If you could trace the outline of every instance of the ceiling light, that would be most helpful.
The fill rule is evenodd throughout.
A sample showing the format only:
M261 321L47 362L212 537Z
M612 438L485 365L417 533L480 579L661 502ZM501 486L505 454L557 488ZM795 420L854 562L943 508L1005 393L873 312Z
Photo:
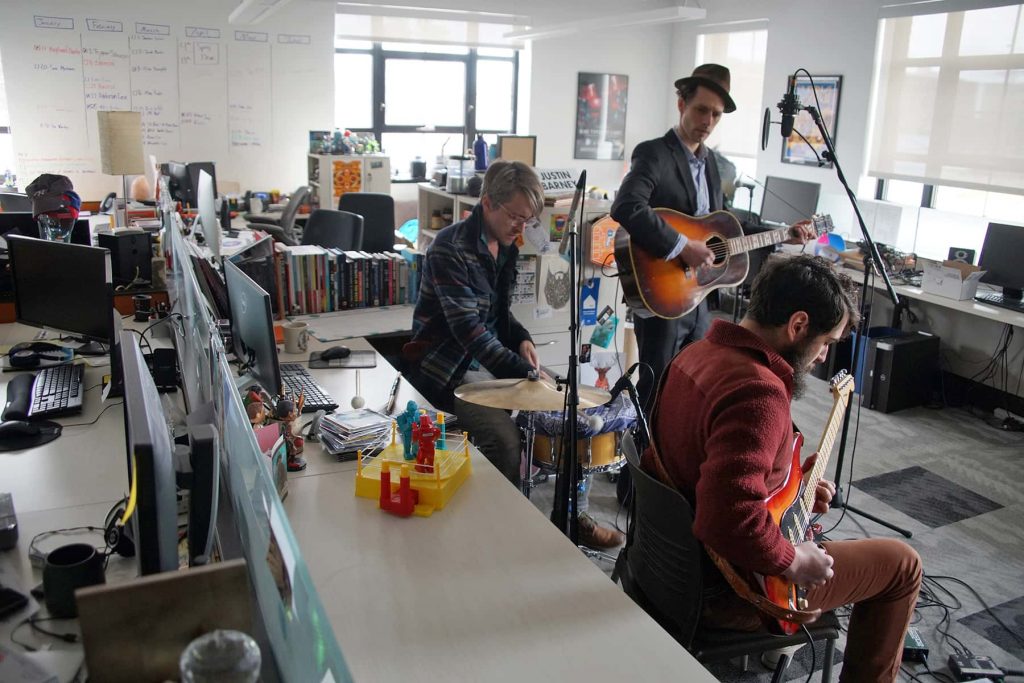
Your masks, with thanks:
M229 15L228 22L233 25L242 24L254 24L259 22L268 17L290 1L291 0L242 0Z
M675 6L671 7L625 14L600 16L568 23L534 26L527 29L505 33L504 37L510 39L543 39L575 33L614 27L620 27L659 23L671 23L704 19L707 11L703 8Z

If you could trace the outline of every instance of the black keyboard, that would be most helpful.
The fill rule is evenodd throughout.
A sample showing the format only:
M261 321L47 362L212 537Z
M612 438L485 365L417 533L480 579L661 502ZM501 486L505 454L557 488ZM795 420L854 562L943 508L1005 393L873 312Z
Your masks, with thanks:
M979 302L1003 308L1020 313L1024 313L1024 300L1007 298L1003 294L992 292L984 292L976 294L974 298Z
M316 383L308 371L303 365L295 363L282 363L280 367L282 375L282 381L287 392L293 396L304 395L303 413L315 412L319 410L333 411L338 408L338 404L323 387Z
M82 386L85 365L66 363L60 365L44 368L37 374L33 383L29 413L29 417L43 417L81 412L85 390Z

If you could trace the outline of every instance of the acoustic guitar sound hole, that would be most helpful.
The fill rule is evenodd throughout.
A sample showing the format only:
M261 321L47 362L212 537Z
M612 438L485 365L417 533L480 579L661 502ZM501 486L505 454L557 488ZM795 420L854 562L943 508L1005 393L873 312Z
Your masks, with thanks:
M713 235L705 241L706 246L714 253L714 267L722 265L727 259L728 254L727 249L727 244L724 239L717 235Z

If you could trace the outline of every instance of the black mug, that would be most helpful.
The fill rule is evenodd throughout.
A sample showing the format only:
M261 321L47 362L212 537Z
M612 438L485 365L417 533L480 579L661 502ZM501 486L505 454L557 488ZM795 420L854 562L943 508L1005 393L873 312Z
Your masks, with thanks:
M74 593L76 589L88 586L105 583L103 556L90 544L71 544L62 546L47 554L43 570L43 586L45 603L51 616L59 618L75 618L78 613Z
M137 322L146 322L150 319L152 300L152 296L145 294L138 294L133 296L134 312L134 320Z

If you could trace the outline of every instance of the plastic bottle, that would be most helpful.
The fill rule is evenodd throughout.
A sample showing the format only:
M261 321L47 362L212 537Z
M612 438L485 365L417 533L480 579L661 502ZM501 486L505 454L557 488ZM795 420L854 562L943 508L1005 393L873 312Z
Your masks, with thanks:
M488 164L488 146L482 135L478 133L473 146L473 151L475 159L475 165L474 167L476 171L486 171Z

